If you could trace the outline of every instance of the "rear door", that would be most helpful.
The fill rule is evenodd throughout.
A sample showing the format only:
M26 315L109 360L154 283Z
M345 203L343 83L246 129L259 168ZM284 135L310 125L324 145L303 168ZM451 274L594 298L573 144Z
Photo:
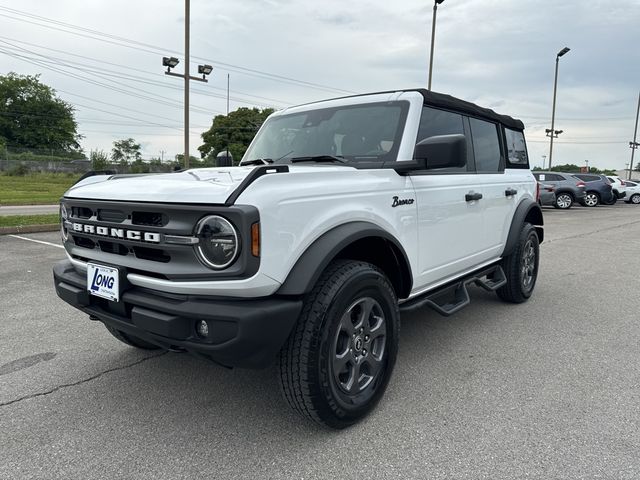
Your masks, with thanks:
M500 125L476 118L469 118L475 162L477 174L482 184L484 211L484 230L483 234L484 254L489 258L501 255L505 244L508 230L520 198L535 187L534 179L528 169L528 161L522 132L509 131L510 147L506 149L501 140L502 134L502 129ZM506 170L508 150L514 158L509 163L510 168Z

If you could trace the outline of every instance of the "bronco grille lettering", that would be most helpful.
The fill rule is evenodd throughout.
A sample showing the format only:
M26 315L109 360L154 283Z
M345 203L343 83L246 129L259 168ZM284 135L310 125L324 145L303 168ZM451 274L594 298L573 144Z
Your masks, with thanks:
M153 243L160 243L161 238L161 234L157 232L144 232L133 230L126 230L122 228L111 228L86 224L73 223L73 231L75 232L86 233L119 239L124 239L136 241L143 241Z

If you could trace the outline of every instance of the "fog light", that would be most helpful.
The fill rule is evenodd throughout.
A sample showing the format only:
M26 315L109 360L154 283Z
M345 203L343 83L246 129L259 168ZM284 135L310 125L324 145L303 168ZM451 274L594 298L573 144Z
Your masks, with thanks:
M207 322L203 320L201 320L196 323L196 329L197 333L200 337L205 338L209 335L209 330Z

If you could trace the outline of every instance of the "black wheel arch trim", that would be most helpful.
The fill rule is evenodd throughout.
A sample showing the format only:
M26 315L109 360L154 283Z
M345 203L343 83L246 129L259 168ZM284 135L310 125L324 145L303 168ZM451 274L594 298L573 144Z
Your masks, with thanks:
M504 250L502 256L505 257L511 254L517 244L522 227L526 221L534 225L540 244L544 237L542 208L533 200L523 200L516 208L514 216L512 220Z
M368 237L381 238L391 244L395 262L399 264L401 271L401 287L396 292L399 298L405 298L411 293L413 278L410 264L406 252L399 241L391 234L373 223L362 221L356 221L343 224L333 228L323 234L314 241L299 258L285 280L276 293L278 295L302 295L310 292L322 273L330 263L342 251L353 243Z

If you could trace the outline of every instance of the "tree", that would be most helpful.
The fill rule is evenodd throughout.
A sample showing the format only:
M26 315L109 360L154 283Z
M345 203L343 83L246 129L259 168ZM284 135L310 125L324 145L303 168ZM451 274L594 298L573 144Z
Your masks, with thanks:
M82 137L77 132L77 123L74 116L75 111L73 106L57 97L55 90L39 81L39 76L21 75L11 72L5 76L0 75L0 136L9 147L52 150L69 153L81 151L79 143Z
M137 160L141 160L141 145L135 142L136 141L132 138L115 141L114 140L111 157L114 162L118 162L122 165L127 165L133 161Z
M203 144L198 148L202 158L213 158L218 153L228 148L234 159L234 163L238 163L244 154L250 143L253 139L257 131L264 121L274 110L269 108L265 109L251 108L242 107L232 112L227 116L223 115L219 115L214 118L210 129L202 134Z
M108 154L102 150L91 150L90 153L91 168L94 170L104 170L108 167L109 159Z

